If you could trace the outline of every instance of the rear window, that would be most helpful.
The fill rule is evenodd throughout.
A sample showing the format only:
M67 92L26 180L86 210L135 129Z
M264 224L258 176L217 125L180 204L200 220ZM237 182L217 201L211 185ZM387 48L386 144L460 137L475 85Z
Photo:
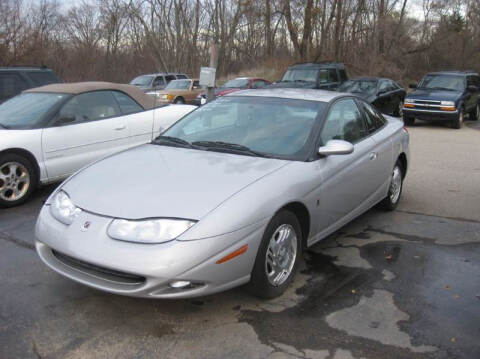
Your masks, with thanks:
M26 73L36 85L41 86L60 82L58 78L53 72L49 71L31 71L33 72L28 72Z

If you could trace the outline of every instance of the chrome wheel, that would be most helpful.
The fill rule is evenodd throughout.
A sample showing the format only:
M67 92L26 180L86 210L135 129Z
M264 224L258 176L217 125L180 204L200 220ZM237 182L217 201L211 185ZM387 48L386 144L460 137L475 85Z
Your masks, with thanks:
M480 105L478 104L477 103L476 109L475 120L478 120L476 121L480 120Z
M389 197L392 204L395 204L399 199L401 193L402 181L402 173L400 168L397 164L394 168L391 179L391 182L389 190Z
M403 101L399 101L398 108L398 117L404 118L403 117L403 105L404 105Z
M30 175L28 171L25 166L20 163L16 162L6 162L0 166L0 199L9 202L17 201L18 200L25 196L30 186Z
M459 125L461 126L463 122L463 114L464 113L460 112L458 120Z
M294 267L297 255L297 236L293 227L288 224L283 224L277 228L270 239L266 253L265 264L265 270L269 283L274 286L279 286L285 282L289 277Z

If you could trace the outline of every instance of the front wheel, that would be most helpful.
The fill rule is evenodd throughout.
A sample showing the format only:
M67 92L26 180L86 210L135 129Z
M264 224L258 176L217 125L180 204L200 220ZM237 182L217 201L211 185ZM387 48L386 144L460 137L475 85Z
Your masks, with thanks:
M460 111L458 117L454 120L452 122L451 127L455 129L460 129L462 127L463 121L463 116L464 116L462 111Z
M480 106L478 103L475 107L475 109L470 112L469 115L469 119L472 121L476 121L480 120Z
M33 166L30 161L21 155L13 154L0 155L0 207L13 207L24 203L32 193L35 188L36 182L36 175Z
M302 257L302 235L299 222L296 216L291 211L283 210L276 214L267 226L258 250L254 266L251 275L251 280L247 287L250 292L259 297L268 299L277 297L283 294L295 276L300 261Z
M390 184L388 194L382 202L382 207L386 210L391 211L395 210L399 202L401 195L403 187L404 170L402 164L398 160L393 169L391 176Z
M393 115L397 117L403 117L403 105L404 103L402 99L399 99L399 101L395 109L394 110Z
M180 98L175 99L174 104L185 104L185 100L183 98L179 97Z

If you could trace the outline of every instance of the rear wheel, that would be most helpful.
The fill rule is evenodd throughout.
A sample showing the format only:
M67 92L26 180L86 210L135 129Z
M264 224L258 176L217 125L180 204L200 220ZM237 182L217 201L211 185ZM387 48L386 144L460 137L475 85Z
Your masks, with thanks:
M480 106L478 103L475 107L475 109L470 112L469 115L469 119L472 121L476 121L480 120Z
M455 129L460 129L462 127L463 121L463 111L460 111L457 118L456 119L452 121L451 127Z
M35 188L37 180L33 165L28 159L23 156L15 154L6 154L0 156L0 207L13 207L24 203L32 193Z
M400 161L397 161L394 167L391 175L391 179L388 193L386 197L381 204L384 209L390 211L395 210L397 206L400 199L403 187L403 183L404 171L403 167Z
M185 104L185 100L181 97L178 97L180 98L176 98L174 101L174 104Z
M254 267L251 274L251 280L247 287L250 292L255 295L262 298L273 298L279 296L284 293L295 276L302 254L302 235L299 222L297 218L292 212L284 210L276 214L270 222L266 229L256 256Z

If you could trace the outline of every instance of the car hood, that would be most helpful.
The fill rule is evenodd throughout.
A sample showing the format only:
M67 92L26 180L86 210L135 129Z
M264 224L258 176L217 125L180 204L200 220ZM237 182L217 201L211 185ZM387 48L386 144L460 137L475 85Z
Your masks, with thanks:
M427 89L418 89L408 94L406 98L409 99L434 100L437 101L455 101L462 96L462 92L458 91L441 90Z
M231 196L250 184L285 165L288 161L249 156L147 144L112 156L95 163L72 177L64 184L63 188L77 206L85 210L102 215L119 218L136 219L158 217L183 218L199 220Z

